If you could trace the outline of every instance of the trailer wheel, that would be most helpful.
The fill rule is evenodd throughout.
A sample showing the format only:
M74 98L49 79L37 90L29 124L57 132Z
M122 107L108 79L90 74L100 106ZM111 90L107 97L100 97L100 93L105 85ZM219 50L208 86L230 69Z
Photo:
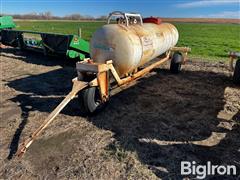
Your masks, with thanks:
M233 82L236 84L240 85L240 60L239 58L236 62L235 68L233 76Z
M178 74L181 70L181 64L183 60L183 56L179 53L175 52L177 53L174 53L172 59L171 58L170 71L174 74Z
M84 89L78 93L78 98L80 105L80 113L83 115L91 114L92 113L96 113L102 110L106 105L106 103L102 103L98 87L90 87ZM89 81L93 80L93 77L91 76L89 76L81 72L78 72L78 80L82 80Z
M82 97L83 103L86 113L90 113L90 114L99 112L100 111L106 106L106 103L103 103L101 100L101 99L98 87L89 87L91 88L84 89L82 93Z

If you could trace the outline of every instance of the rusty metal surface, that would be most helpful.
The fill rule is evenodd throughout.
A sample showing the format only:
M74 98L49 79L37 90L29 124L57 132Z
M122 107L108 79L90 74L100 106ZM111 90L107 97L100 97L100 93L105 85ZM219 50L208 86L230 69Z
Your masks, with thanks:
M140 78L151 71L154 68L164 63L169 60L169 57L170 53L168 53L167 56L161 59L160 59L156 62L152 64L137 72L131 76L129 76L120 80L118 83L119 85L120 86L124 84L128 83L135 80L136 79Z
M119 24L111 24L105 25L96 31L91 39L90 48L91 57L93 58L94 62L105 63L105 61L111 59L113 60L113 64L116 69L117 73L121 76L127 73L131 72L138 67L164 53L171 48L175 46L178 40L178 32L176 28L171 24L165 23L158 25L150 23L145 23L142 25L133 25L127 26Z
M102 102L106 102L108 100L109 96L109 84L108 71L103 72L99 73L98 72L97 78L98 84L100 91L101 98Z

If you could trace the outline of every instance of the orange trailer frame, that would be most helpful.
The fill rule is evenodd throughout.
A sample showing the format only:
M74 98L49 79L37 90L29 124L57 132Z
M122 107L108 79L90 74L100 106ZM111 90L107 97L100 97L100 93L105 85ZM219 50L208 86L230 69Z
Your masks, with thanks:
M49 115L44 121L41 126L34 131L21 145L19 149L16 154L19 158L22 156L33 142L40 134L54 119L69 102L82 90L86 88L93 87L99 87L100 91L100 96L103 103L109 100L109 91L110 81L108 75L110 71L115 81L117 82L118 87L129 83L137 79L142 77L156 67L170 60L174 52L180 52L183 56L183 61L180 63L184 64L187 60L187 54L192 50L187 47L173 47L167 52L163 58L159 58L156 62L146 67L139 71L137 69L133 72L125 75L122 79L118 74L113 64L112 60L105 61L107 62L103 64L95 63L90 59L86 59L83 61L77 63L76 66L78 73L90 73L96 77L89 81L82 81L78 76L72 80L73 86L71 91L64 99Z

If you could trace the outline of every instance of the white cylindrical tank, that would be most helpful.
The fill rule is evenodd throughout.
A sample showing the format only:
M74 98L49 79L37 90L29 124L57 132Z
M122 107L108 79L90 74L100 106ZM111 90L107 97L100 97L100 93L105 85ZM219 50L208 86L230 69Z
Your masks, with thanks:
M179 37L177 29L172 24L166 23L159 24L149 23L143 23L143 25L136 24L127 26L122 24L109 24L105 25L100 28L94 33L92 38L90 42L90 55L94 62L100 63L104 63L108 60L113 60L113 64L117 71L120 76L133 71L133 70L151 60L157 57L176 45Z

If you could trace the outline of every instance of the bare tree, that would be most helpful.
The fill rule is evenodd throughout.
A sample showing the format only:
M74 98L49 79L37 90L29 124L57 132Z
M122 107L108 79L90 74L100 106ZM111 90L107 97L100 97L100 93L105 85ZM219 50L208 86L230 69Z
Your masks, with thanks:
M52 19L52 13L49 11L48 11L44 13L44 16L47 20Z
M78 20L82 19L82 16L80 14L77 13L73 14L64 16L64 19L73 20Z
M98 20L106 20L107 18L107 16L103 15L100 16L95 19Z

